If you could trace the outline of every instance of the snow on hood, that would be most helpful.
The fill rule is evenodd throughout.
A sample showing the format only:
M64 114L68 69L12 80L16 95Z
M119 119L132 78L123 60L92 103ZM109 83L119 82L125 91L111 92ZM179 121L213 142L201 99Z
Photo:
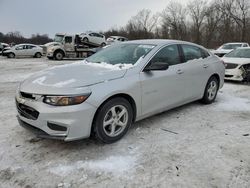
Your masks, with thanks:
M21 84L20 89L21 91L29 93L44 94L55 94L64 93L67 91L73 92L73 90L78 88L85 87L103 82L121 78L124 76L128 68L130 68L134 65L125 65L121 64L117 65L112 65L105 63L91 63L84 61L74 63L60 66L58 66L41 71L33 75L27 79ZM67 88L71 88L70 90Z
M227 57L223 57L222 60L226 63L232 63L240 65L249 64L250 64L250 58L239 58Z

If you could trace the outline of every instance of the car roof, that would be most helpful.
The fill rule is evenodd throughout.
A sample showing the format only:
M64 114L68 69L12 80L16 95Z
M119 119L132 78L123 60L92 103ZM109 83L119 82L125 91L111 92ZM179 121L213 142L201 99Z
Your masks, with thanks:
M18 44L15 46L24 45L29 45L36 46L38 45L26 43L21 43L23 44Z
M224 43L227 44L249 44L245 42L231 42L229 43Z
M250 47L238 47L240 48L236 48L239 49L250 49Z
M145 44L150 45L160 45L175 44L188 44L197 46L201 47L203 47L197 44L185 41L178 40L162 39L146 39L144 40L135 40L124 42L125 43Z

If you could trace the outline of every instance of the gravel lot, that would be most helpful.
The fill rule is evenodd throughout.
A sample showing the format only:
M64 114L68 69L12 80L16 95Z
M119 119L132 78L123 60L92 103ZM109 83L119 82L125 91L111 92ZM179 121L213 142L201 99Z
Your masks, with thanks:
M211 187L250 188L250 85L237 83L227 82L219 93L216 103L206 106L196 102L155 116L136 123L122 140L112 145L102 145L90 139L66 143L52 140L38 139L31 133L19 126L15 117L16 113L14 101L14 94L18 83L36 71L52 66L74 62L70 61L55 62L44 59L7 59L0 56L0 168L0 187L23 187L27 188L34 187L102 187L112 188L125 187L188 187L192 188Z

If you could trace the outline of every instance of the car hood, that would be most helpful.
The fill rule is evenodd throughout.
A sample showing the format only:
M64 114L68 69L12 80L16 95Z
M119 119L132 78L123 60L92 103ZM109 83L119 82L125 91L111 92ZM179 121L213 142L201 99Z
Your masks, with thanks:
M226 63L232 63L240 65L249 64L250 62L250 58L237 58L227 57L223 57L222 60Z
M221 49L216 49L218 50L214 50L213 53L222 54L226 54L232 51L234 49L227 49L229 50Z
M22 82L20 86L20 91L36 94L77 94L81 88L100 83L120 78L124 76L126 72L126 69L112 66L114 65L106 66L101 64L77 62L77 63L54 67L37 73Z

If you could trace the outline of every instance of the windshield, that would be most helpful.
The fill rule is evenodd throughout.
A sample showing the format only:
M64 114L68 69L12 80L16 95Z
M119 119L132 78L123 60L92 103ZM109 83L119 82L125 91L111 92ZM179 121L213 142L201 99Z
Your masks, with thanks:
M223 49L227 50L228 48L228 50L233 49L237 49L235 48L241 47L241 44L226 44L222 46L221 49Z
M56 35L54 39L54 42L60 42L61 43L64 37L63 35Z
M225 55L225 57L229 57L240 58L250 58L250 49L237 49L235 50L234 50L231 52Z
M88 62L97 63L101 63L103 62L114 65L119 64L130 64L134 65L137 61L139 58L144 56L152 50L155 46L155 45L134 44L126 44L122 43L124 44L118 44L104 49L93 55L88 58L87 59Z

